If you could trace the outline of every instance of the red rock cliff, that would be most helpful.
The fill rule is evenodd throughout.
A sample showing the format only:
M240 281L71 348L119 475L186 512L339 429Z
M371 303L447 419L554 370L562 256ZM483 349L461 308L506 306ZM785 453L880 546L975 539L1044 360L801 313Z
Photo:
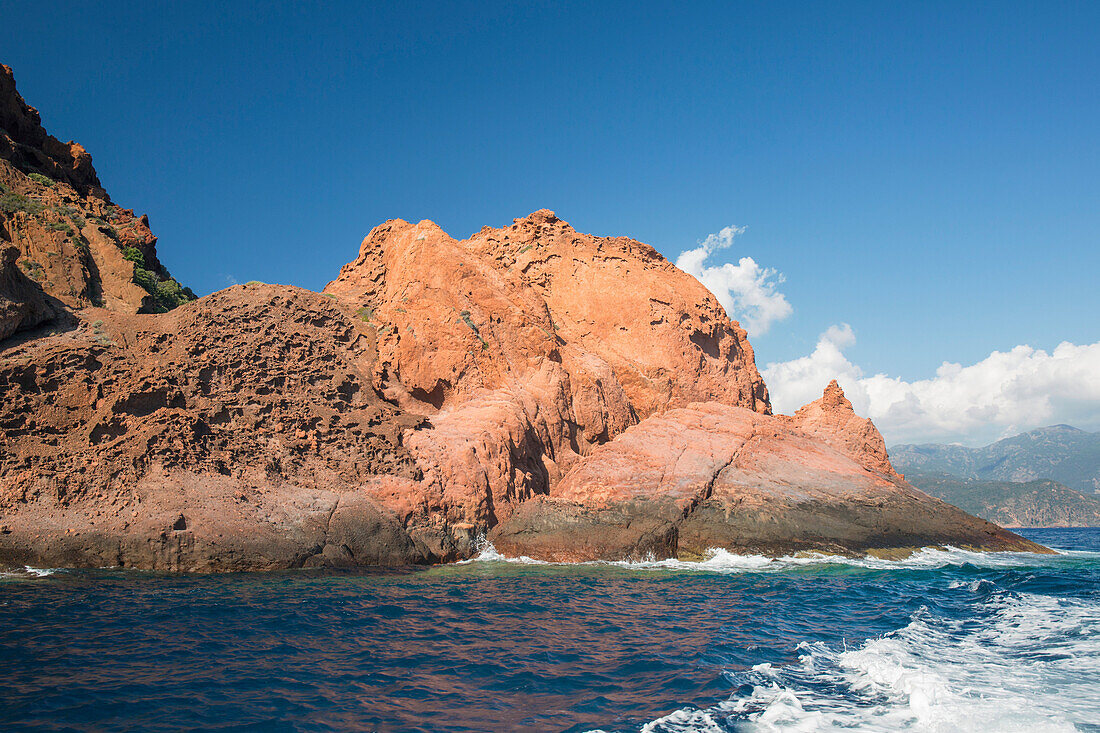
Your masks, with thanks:
M195 295L175 281L157 258L156 237L150 232L148 220L114 204L101 186L89 154L78 143L62 143L44 131L37 110L27 105L16 89L11 69L0 65L0 248L16 247L16 265L50 297L69 309L96 307L125 312L161 312L193 299ZM19 331L43 324L39 319L8 323ZM0 292L0 297L12 300L15 294Z
M563 349L610 368L637 418L692 401L715 400L769 413L768 395L743 328L729 319L717 301L699 282L674 266L649 246L624 237L600 237L579 233L548 210L541 210L500 229L485 228L466 240L455 240L431 222L389 221L372 231L364 241L358 257L324 290L361 305L385 333L380 340L382 383L391 380L437 406L481 388L494 388L545 358L563 359Z
M277 285L236 286L194 302L160 266L146 221L109 203L83 150L50 141L3 69L0 84L0 564L119 566L177 570L236 570L322 565L436 562L468 557L487 533L504 552L569 560L647 556L699 557L712 547L777 554L798 550L853 552L948 543L995 549L1041 549L913 489L893 471L874 425L856 416L836 384L793 416L774 416L745 333L703 286L646 245L630 239L581 234L546 209L458 241L432 223L391 220L375 228L323 294ZM65 320L68 327L14 333Z

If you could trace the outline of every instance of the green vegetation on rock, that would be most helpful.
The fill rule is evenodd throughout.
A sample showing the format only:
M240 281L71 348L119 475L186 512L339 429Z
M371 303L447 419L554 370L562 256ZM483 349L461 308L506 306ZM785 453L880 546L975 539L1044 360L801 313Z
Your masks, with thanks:
M64 232L67 235L72 236L75 232L69 224L62 222L48 223L46 226L47 230Z
M154 303L153 312L167 312L185 303L193 301L198 298L189 287L181 286L179 282L170 276L168 272L162 268L162 278L145 267L144 258L139 251L132 247L124 250L124 257L135 263L133 278L133 282L141 287L153 297Z
M45 279L45 271L41 264L29 259L23 259L18 262L20 267L28 276L37 281L41 281Z
M137 248L131 247L126 247L123 251L123 255L124 259L135 263L136 268L146 269L145 260L143 254Z
M12 192L0 195L0 212L7 213L25 212L33 215L41 213L44 208L43 204L37 201Z
M158 280L155 274L143 268L135 267L134 282L143 288L153 296L157 312L166 312L188 302L195 301L197 297L190 288L182 286L173 277L166 280Z
M485 339L483 338L477 325L472 321L469 310L464 310L460 313L463 322L470 328L481 343L483 351L488 350L489 346Z

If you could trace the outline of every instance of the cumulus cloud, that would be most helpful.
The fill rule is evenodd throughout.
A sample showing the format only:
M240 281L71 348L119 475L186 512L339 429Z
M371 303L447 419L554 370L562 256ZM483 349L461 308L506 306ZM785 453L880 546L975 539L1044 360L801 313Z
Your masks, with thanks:
M1085 429L1100 429L1100 342L1084 345L1062 342L1051 353L1022 344L1006 352L995 351L983 360L968 366L944 361L933 378L910 382L883 374L867 375L844 355L844 349L855 343L855 334L846 323L823 332L811 354L786 362L769 363L763 372L777 412L789 413L819 396L829 380L836 378L859 414L872 418L889 443L957 441L976 445L1044 425L1067 423Z
M773 269L759 266L752 257L742 257L736 265L731 263L708 265L707 261L715 252L729 248L733 243L735 237L745 231L745 227L730 226L710 235L695 248L682 253L676 263L677 267L696 277L713 293L731 318L739 320L752 337L765 334L772 324L789 316L793 310L783 294L776 290L777 285L783 283L783 277Z

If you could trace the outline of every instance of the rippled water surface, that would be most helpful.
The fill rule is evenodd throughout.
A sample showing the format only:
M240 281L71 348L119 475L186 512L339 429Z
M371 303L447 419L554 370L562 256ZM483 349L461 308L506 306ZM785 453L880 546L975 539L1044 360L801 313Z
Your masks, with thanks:
M1065 552L1055 556L928 551L903 562L741 557L720 553L705 563L670 562L565 566L503 560L489 549L477 562L399 572L298 572L184 577L135 572L30 570L0 578L0 724L4 729L69 730L386 730L755 731L759 730L1100 731L1100 530L1032 530L1023 534Z

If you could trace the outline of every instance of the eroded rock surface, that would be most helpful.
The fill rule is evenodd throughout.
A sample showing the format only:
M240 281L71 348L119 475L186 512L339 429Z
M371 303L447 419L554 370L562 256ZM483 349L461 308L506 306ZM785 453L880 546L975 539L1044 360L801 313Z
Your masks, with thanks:
M581 234L546 209L458 241L431 222L389 221L371 231L353 260L321 294L282 285L247 284L195 300L161 266L147 221L110 203L83 148L49 138L3 66L0 79L0 565L112 566L201 571L442 562L471 556L487 533L504 553L567 560L702 556L710 547L775 554L808 549L851 553L946 543L990 549L1042 549L913 489L891 467L877 429L857 416L836 384L793 416L774 416L745 333L702 285L637 240Z
M73 331L27 342L0 353L0 508L10 531L0 538L9 556L66 564L84 553L84 564L154 566L161 530L192 543L173 566L275 567L299 564L327 551L322 530L333 520L356 512L383 517L404 533L403 525L367 493L422 477L415 459L402 444L402 432L421 422L379 399L369 385L369 367L361 361L374 336L372 330L342 312L331 298L295 288L253 285L232 288L162 316L108 314ZM404 562L431 556L408 550L405 536ZM168 532L180 515L186 518L179 529ZM229 551L243 542L254 550Z

